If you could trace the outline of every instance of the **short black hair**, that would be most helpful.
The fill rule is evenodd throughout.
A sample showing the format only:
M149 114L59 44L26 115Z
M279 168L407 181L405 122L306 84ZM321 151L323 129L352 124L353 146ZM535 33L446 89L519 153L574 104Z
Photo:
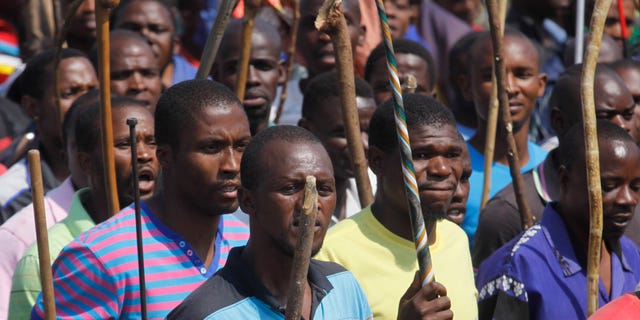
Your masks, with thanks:
M101 134L100 101L97 101L83 108L85 110L79 112L75 126L75 133L77 149L80 152L84 152L91 153L101 146ZM150 112L143 103L128 97L116 96L111 96L111 106L113 110L130 107L138 107L146 110Z
M327 97L340 97L340 84L338 80L338 73L335 71L330 71L319 74L311 79L305 88L303 97L302 110L302 118L311 119L316 115L316 110L325 105L327 101ZM373 98L374 97L372 88L366 81L359 77L355 76L355 89L356 97L369 98Z
M450 78L460 75L468 74L468 69L461 68L461 66L459 63L460 56L464 54L468 54L475 41L479 37L480 33L472 31L465 35L455 42L453 46L449 52L449 65L448 63L449 70L449 74Z
M431 54L424 46L417 42L406 39L393 39L393 43L394 53L409 54L415 55L423 59L427 63L430 86L429 90L434 88L436 80L436 72L434 60ZM386 55L384 42L382 42L372 50L367 59L365 67L364 79L370 81L372 74L374 64L380 59L386 59Z
M78 120L79 115L83 114L93 103L99 102L100 98L100 93L99 89L91 89L81 96L76 99L72 104L65 114L62 124L62 137L63 145L66 146L69 142L71 136L76 137L76 124Z
M178 149L180 145L179 137L181 132L185 130L190 130L191 126L204 110L208 108L228 109L236 106L241 108L241 103L232 91L224 85L215 81L209 80L189 80L174 85L164 92L158 101L155 113L155 137L158 145L168 145L174 149Z
M291 143L298 143L317 144L322 145L321 141L309 131L301 127L286 125L280 125L267 128L261 131L253 137L251 141L247 146L242 156L240 169L242 186L246 189L251 190L255 190L260 179L260 174L264 172L262 154L268 150L264 147L270 142L276 140Z
M438 101L430 97L417 94L403 94L403 101L407 122L408 129L418 126L431 126L438 128L448 125L455 127L456 125L455 119L451 111L444 105ZM398 145L395 125L394 112L394 103L393 99L389 99L380 105L373 115L370 121L369 134L369 145L374 146L385 152L390 152L396 149Z
M631 59L622 59L613 62L609 64L610 67L615 70L620 69L640 69L640 61L638 61Z
M559 143L558 152L560 163L570 170L574 166L576 161L580 161L584 160L585 154L585 147L583 123L579 122L570 127L563 135L559 136ZM635 146L637 144L630 135L623 129L617 125L607 120L598 119L596 123L599 145L608 144L614 141L619 141L631 144Z
M27 64L23 72L19 77L20 85L20 91L23 96L30 96L38 99L43 97L45 85L54 86L54 77L53 66L55 58L55 48L48 48L34 56ZM76 49L70 48L63 48L61 52L61 61L65 59L78 57L87 58L87 56L82 52Z

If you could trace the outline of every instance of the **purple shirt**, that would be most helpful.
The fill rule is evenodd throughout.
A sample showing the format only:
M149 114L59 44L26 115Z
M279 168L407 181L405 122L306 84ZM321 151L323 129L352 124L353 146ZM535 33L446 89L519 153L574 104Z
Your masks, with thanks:
M7 318L12 279L16 265L27 249L32 244L36 241L34 212L32 203L30 205L22 209L0 226L0 319ZM45 215L48 228L67 217L74 193L75 192L70 178L66 178L61 185L49 191L45 197Z
M586 319L587 285L586 268L582 268L577 260L562 217L554 210L553 203L546 206L540 225L536 224L502 247L482 263L478 272L477 281L480 319L498 318L563 319ZM606 291L601 281L599 284L599 307L626 293L633 291L640 280L640 252L637 246L625 237L621 237L618 249L613 249L611 255L611 297Z

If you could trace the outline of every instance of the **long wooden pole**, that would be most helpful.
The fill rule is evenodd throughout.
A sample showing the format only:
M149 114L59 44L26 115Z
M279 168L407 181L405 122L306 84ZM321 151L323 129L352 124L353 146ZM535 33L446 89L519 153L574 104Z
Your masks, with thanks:
M507 157L515 193L516 201L519 207L522 229L527 229L533 224L534 219L524 195L524 183L520 173L519 160L516 143L513 134L513 128L507 94L507 81L504 57L503 28L503 24L500 20L498 9L497 0L487 0L486 2L489 18L490 28L494 52L494 68L497 86L499 103L499 108L501 112L501 117L503 129L506 134L507 149Z
M299 25L300 13L300 0L292 0L293 8L293 21L290 38L290 44L287 50L287 63L285 79L282 89L279 102L276 111L276 116L274 120L275 123L278 124L282 115L282 114L287 97L288 83L291 78L293 71L295 59L295 53L298 29Z
M382 36L386 54L390 85L393 93L392 97L394 104L394 117L399 148L401 155L401 164L403 175L403 179L412 230L422 285L432 282L435 278L428 242L428 237L422 213L420 198L416 180L410 141L406 120L406 116L401 91L400 83L397 72L397 67L390 29L383 2L382 0L376 0L376 6L378 11L382 32Z
M96 6L95 10L97 29L98 55L98 72L100 84L101 121L103 130L101 132L103 156L103 160L107 198L107 205L109 214L114 214L119 211L119 204L116 183L112 119L110 87L110 67L109 63L110 59L109 54L110 50L109 37L109 11L119 4L119 0L96 0Z
M134 193L135 223L136 235L137 253L138 263L140 294L141 318L147 320L146 282L145 279L144 258L142 234L142 227L140 201L139 181L138 174L138 168L137 145L135 128L137 124L137 118L129 118L125 121L129 127L129 136L131 147L131 163L133 180L132 178L132 189Z
M588 190L590 213L590 224L587 269L587 314L592 315L598 307L598 285L600 257L602 240L602 222L603 218L602 203L602 195L600 177L599 152L596 125L594 87L595 71L602 38L605 20L611 4L611 0L596 0L590 24L590 35L582 71L581 88L583 123L585 142L585 153L587 173Z
M200 62L200 65L197 71L196 78L197 79L203 80L207 78L214 63L217 52L226 28L229 22L231 14L239 0L222 0L215 21L207 38Z
M68 32L71 25L71 21L73 18L76 12L84 0L74 0L70 5L68 10L65 16L64 21L62 27L58 29L56 36L56 49L54 62L55 78L54 86L56 107L58 111L60 126L61 129L64 113L62 109L61 102L59 83L60 75L58 71L61 59L61 55L65 40Z
M340 6L340 1L332 0L326 0L320 9L315 23L316 27L330 36L333 44L339 83L342 113L351 161L356 181L360 203L363 208L373 203L374 198L368 174L368 165L362 142L356 99L353 60L353 54L346 21Z
M28 163L31 180L31 189L33 202L38 253L40 269L40 278L42 289L44 306L45 320L52 320L56 319L56 310L54 296L55 297L52 279L51 260L50 256L44 202L44 192L40 156L39 151L34 149L28 152Z
M301 319L303 301L311 255L314 236L315 223L318 209L318 193L316 187L316 177L307 175L306 180L302 212L300 216L299 227L300 232L298 236L292 267L288 293L287 298L287 306L285 314L285 319L290 320L297 320Z
M236 88L235 92L239 100L242 102L244 98L246 86L246 82L249 70L249 63L251 52L251 46L253 30L255 22L255 18L262 2L261 0L245 0L245 13L242 26L242 35L243 43L240 57L236 82Z
M492 77L492 90L490 98L489 112L488 112L485 144L484 157L484 165L483 190L482 192L480 208L483 209L489 199L491 184L491 174L494 157L495 145L499 110L498 95L498 84L494 70ZM499 7L500 21L500 26L504 26L506 15L507 0L503 0L498 3ZM504 33L504 28L500 27L500 36L502 37Z

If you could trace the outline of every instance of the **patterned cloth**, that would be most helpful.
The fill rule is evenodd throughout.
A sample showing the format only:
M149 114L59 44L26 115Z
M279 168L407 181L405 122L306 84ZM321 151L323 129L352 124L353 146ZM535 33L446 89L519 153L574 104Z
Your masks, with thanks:
M118 318L130 319L141 318L140 309L140 296L134 209L132 205L118 213L113 217L82 234L66 247L62 251L52 267L57 315L58 319L95 319ZM249 233L248 228L231 215L222 215L215 243L215 256L208 269L195 251L181 236L162 223L151 211L145 203L141 201L142 231L144 253L148 319L162 319L188 295L225 264L230 248L246 244ZM34 319L42 319L44 314L41 294L31 314Z
M480 266L477 278L477 286L479 290L479 309L480 319L583 319L587 318L586 309L587 284L586 271L578 262L564 222L551 203L546 207L540 224L535 225L497 251ZM603 305L627 292L634 291L636 285L640 280L640 249L626 237L622 237L618 243L611 244L611 294L606 291L602 282L599 283L599 306Z

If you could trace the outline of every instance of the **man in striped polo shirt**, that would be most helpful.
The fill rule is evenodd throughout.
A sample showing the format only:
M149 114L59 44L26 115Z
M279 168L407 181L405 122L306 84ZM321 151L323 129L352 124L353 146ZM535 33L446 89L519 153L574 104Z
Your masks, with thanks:
M248 228L229 214L238 208L237 191L240 185L240 158L251 137L248 121L240 103L231 91L219 83L207 80L194 80L181 83L170 88L158 101L155 117L157 156L163 170L158 190L152 198L142 203L142 227L145 262L148 319L162 319L189 294L226 263L227 255L231 248L245 243L248 238ZM129 206L111 218L82 234L63 250L53 266L53 276L57 317L63 319L141 318L139 283L133 206ZM41 294L32 312L32 318L43 318L43 303Z

